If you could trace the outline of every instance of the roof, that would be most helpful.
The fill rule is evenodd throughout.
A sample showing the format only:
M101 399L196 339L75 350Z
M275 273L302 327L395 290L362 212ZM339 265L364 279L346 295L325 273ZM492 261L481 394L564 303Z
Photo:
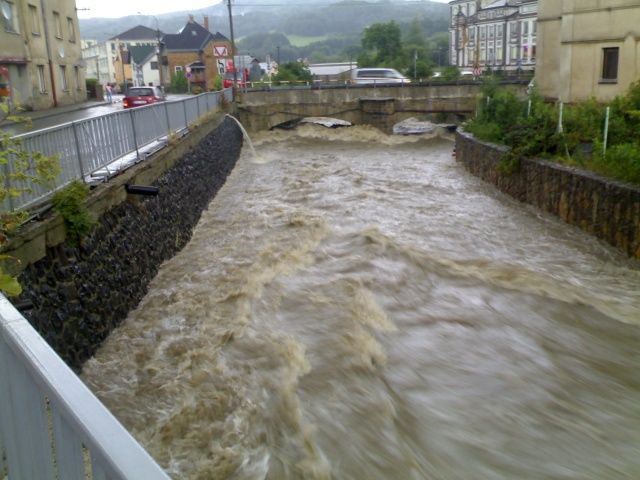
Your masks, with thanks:
M212 40L230 41L226 37L218 32L214 34L207 30L195 21L189 21L178 34L167 34L163 36L163 42L167 51L198 51L203 50L207 43Z
M320 76L325 75L338 75L349 71L357 67L357 63L327 63L323 64L309 64L308 67L312 75Z
M152 46L144 45L146 46L130 46L129 51L133 62L139 65L145 64L149 57L155 55L156 47Z
M132 41L137 40L143 40L156 39L158 35L158 31L141 25L139 25L109 39L110 40L128 40ZM163 32L159 32L161 36Z

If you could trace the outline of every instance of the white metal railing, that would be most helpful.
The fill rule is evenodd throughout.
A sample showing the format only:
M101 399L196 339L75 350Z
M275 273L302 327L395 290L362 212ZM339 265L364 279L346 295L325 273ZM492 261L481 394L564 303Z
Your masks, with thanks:
M0 294L0 479L17 480L84 480L88 478L95 480L161 480L170 478L71 370L5 297Z
M6 187L16 186L21 189L27 188L31 190L17 197L7 199L4 205L0 205L0 211L8 211L23 208L37 202L72 181L78 179L86 180L93 172L107 167L110 163L134 152L137 160L141 159L141 150L146 146L162 139L166 140L171 133L185 129L205 113L217 109L223 98L232 102L232 89L227 89L220 92L209 92L181 100L158 103L133 109L124 110L93 118L71 122L48 128L15 136L21 143L21 149L30 152L39 152L47 156L58 155L62 172L53 185L27 185L23 183L11 184L7 174L12 173L12 165L5 165L5 175Z

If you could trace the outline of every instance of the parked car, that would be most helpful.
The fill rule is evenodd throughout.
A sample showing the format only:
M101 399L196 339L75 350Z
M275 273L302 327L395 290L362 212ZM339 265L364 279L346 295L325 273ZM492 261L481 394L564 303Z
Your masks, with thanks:
M234 74L235 73L227 71L224 76L223 85L224 88L229 88L233 86ZM242 74L238 72L237 75L237 82L236 84L238 88L245 88L247 85L246 81L242 79Z
M352 70L351 83L358 85L368 85L373 84L378 85L401 84L408 84L412 82L409 79L394 69L388 68L359 68Z
M123 100L123 105L124 109L142 106L159 102L160 101L164 101L166 97L163 90L159 87L155 86L151 86L147 87L131 87L127 93Z

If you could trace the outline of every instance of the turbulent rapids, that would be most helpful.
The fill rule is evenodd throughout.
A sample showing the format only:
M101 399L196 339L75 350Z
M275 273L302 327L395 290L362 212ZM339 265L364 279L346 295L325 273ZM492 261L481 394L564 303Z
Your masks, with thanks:
M246 151L222 190L204 213L189 245L162 267L141 304L84 367L83 380L175 479L426 479L433 480L540 479L640 479L640 266L586 234L506 197L465 172L452 158L453 143L441 138L391 137L366 127L331 130L307 124L294 131L264 132L254 139L259 161Z

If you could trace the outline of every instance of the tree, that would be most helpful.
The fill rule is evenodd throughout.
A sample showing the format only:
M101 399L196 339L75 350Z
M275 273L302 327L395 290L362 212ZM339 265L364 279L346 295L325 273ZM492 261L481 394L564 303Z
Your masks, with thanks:
M375 52L375 61L380 64L392 61L402 53L401 31L398 25L393 21L385 23L375 23L365 29L362 38L362 45L364 49Z
M404 43L407 45L417 47L424 47L426 44L426 39L424 34L424 30L419 20L416 17L411 23L407 32L404 37Z
M312 76L307 66L302 62L296 61L282 64L278 68L278 73L272 78L277 85L282 82L308 82L312 81Z

